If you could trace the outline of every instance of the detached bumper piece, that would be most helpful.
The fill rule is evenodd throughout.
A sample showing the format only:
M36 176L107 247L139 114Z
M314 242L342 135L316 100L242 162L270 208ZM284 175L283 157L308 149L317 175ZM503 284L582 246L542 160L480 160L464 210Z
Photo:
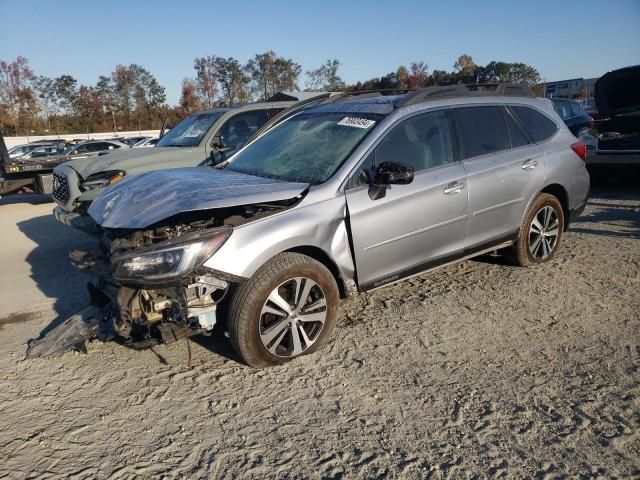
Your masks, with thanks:
M26 354L26 358L35 358L58 354L70 350L80 351L86 353L86 341L95 338L105 342L113 339L116 335L108 310L98 307L90 306L56 326L38 339L29 340Z
M90 216L81 214L74 212L68 212L60 206L56 206L53 211L54 217L60 222L64 224L78 229L91 234L95 234L99 232L99 230L97 226Z

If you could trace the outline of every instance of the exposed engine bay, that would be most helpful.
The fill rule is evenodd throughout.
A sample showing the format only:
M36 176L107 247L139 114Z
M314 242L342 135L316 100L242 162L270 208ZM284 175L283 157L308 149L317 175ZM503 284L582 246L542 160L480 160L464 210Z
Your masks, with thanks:
M244 280L208 269L202 265L224 242L235 227L293 206L299 199L234 207L210 211L189 212L166 220L159 224L143 230L105 230L99 250L88 252L74 251L69 256L72 264L95 279L88 284L91 306L66 321L39 339L29 341L27 357L45 356L70 349L83 350L85 341L93 337L105 341L114 339L130 348L141 349L164 343L170 343L199 334L210 334L217 322L218 307L225 299L231 286Z

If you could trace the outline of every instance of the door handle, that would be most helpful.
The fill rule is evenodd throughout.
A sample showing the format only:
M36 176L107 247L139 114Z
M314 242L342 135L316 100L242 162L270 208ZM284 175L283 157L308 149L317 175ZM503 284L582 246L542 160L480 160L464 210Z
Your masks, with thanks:
M451 182L444 188L443 193L446 194L456 194L460 192L465 186L465 184L463 183L455 182Z
M530 170L534 169L537 165L538 163L537 159L526 159L522 164L522 169L526 170Z

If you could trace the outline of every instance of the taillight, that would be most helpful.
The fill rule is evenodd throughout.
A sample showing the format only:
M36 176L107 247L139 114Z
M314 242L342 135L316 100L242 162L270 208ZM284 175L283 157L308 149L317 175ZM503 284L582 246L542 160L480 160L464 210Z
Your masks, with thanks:
M578 141L578 142L571 144L571 147L574 152L584 161L586 161L587 153L587 147L585 143L581 141Z

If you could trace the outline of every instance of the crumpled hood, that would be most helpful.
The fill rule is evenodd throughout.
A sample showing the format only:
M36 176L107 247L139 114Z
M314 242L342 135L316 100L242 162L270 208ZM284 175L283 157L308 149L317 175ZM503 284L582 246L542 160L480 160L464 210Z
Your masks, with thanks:
M285 200L293 198L301 194L308 188L308 184L280 181L228 171L204 167L193 167L151 171L127 177L107 189L93 202L88 211L91 217L103 228L121 229L142 229L179 213Z
M191 162L195 167L202 159L202 149L196 148L168 147L153 147L151 148L124 148L113 151L107 154L89 157L70 161L65 164L72 168L84 179L93 174L113 170L122 170L126 172L149 168L169 168L184 165L176 165L176 161L184 159Z
M610 117L622 112L622 110L632 107L640 107L640 65L636 66L628 67L609 72L602 76L595 84L595 99L598 110L601 116Z

